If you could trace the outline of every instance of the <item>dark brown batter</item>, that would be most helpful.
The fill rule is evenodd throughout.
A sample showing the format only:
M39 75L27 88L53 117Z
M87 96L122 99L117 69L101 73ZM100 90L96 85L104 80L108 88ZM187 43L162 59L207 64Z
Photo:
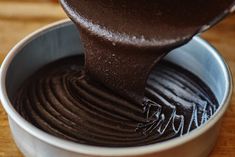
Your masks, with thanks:
M85 48L85 57L86 61L85 66L87 75L101 82L109 88L113 90L117 93L135 102L142 103L146 81L151 70L155 63L168 53L171 50L187 42L197 33L203 28L213 24L228 12L235 0L60 0L62 5L69 16L77 25L80 31Z
M56 136L85 144L114 147L146 145L170 139L187 133L205 123L216 111L218 107L218 103L209 88L198 78L186 70L168 62L162 61L153 69L154 65L164 56L173 49L187 42L197 33L218 21L220 17L225 15L234 2L233 0L119 0L60 0L65 10L78 27L85 47L85 57L79 56L59 61L46 66L32 76L21 88L15 98L15 107L23 117L38 127Z
M114 147L135 146L150 144L170 139L187 133L205 123L217 110L218 104L211 90L198 78L189 72L171 63L163 61L156 66L149 77L145 93L144 103L140 105L131 102L123 98L118 96L112 91L95 81L88 78L84 75L83 56L78 56L61 60L46 66L37 72L23 84L16 97L14 103L16 108L22 116L36 126L47 132L59 137L81 143L93 145Z

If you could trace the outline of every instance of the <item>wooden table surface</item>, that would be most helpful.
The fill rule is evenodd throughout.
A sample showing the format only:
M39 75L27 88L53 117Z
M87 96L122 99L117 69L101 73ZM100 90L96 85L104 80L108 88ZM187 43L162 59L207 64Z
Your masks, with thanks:
M31 32L45 25L58 20L66 18L66 16L63 11L59 5L55 3L49 2L49 0L0 0L0 61L2 61L7 53L18 41ZM235 74L235 15L229 17L221 23L212 29L207 32L203 34L203 37L212 43L221 53L228 62L233 73ZM235 157L235 96L232 97L231 105L224 118L223 123L222 129L217 144L210 157ZM0 157L23 157L19 151L14 143L12 139L7 120L7 116L0 104Z

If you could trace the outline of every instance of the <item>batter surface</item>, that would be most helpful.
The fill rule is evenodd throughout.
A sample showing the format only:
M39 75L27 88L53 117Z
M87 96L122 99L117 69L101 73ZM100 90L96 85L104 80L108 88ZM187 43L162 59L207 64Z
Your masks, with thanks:
M134 103L122 97L98 82L87 77L84 73L84 56L74 56L69 58L63 59L47 65L38 71L26 81L19 90L14 102L16 110L27 120L39 128L55 136L81 143L92 145L113 147L136 146L150 144L167 140L189 133L192 130L199 127L207 121L216 111L218 107L218 103L214 95L208 87L199 78L188 71L176 65L166 61L159 62L149 76L146 87L144 100L142 104Z

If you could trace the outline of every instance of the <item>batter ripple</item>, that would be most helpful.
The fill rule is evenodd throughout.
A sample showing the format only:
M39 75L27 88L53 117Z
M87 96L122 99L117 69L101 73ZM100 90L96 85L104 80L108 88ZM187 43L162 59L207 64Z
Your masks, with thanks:
M148 80L145 93L144 103L139 105L117 95L103 85L95 81L88 78L84 73L84 56L77 56L60 60L45 66L28 79L21 87L15 96L14 103L16 109L24 118L39 128L58 137L80 143L92 145L114 147L137 146L155 143L171 139L175 137L184 135L204 124L216 111L218 107L218 103L214 95L208 87L197 77L188 71L172 63L165 61L161 61L152 72Z

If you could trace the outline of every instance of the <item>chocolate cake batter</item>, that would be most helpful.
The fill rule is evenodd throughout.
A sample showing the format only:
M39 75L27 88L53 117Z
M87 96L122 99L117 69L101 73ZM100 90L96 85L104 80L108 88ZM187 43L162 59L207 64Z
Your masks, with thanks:
M210 89L199 79L189 72L171 63L164 61L158 64L149 77L145 92L144 103L140 105L131 102L117 95L112 91L97 82L87 77L84 72L84 56L76 56L61 60L44 67L29 78L19 91L14 103L17 110L24 118L39 128L47 132L59 137L81 143L92 145L115 147L134 146L144 145L159 142L183 135L205 123L216 111L218 107L218 103Z
M186 70L168 62L162 61L156 65L160 59L173 49L187 42L197 33L212 25L228 12L234 0L145 0L60 0L65 10L78 27L85 47L85 56L79 56L61 60L46 66L32 76L19 90L14 103L16 108L23 117L41 129L54 135L80 143L93 145L114 147L146 145L170 139L187 133L205 123L216 111L218 107L218 103L209 88L198 78Z
M229 12L235 0L60 0L62 5L69 16L79 28L85 48L85 61L86 74L102 83L122 96L138 103L142 103L146 81L151 70L155 63L173 49L186 43L196 34L200 31L215 23Z

